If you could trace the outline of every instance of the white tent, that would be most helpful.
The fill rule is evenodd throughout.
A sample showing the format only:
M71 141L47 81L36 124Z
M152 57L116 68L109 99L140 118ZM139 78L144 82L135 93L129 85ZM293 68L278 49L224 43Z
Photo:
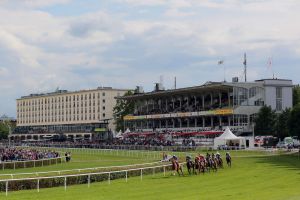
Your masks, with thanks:
M131 132L129 128L127 128L124 133L126 134Z
M245 143L245 138L241 137L237 137L237 136L233 134L229 128L230 127L226 127L226 128L222 135L214 139L214 148L216 149L219 147L217 146L223 145L239 147L244 146L245 148L246 141Z
M116 134L115 138L123 138L123 134L121 130Z

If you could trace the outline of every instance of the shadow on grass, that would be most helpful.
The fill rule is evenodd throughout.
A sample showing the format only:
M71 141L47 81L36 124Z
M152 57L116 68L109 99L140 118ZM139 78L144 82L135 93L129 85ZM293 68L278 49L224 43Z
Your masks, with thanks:
M300 157L298 153L290 155L280 155L276 156L264 157L256 158L256 162L259 163L271 164L272 165L279 168L286 168L290 170L297 170L299 173L300 175Z

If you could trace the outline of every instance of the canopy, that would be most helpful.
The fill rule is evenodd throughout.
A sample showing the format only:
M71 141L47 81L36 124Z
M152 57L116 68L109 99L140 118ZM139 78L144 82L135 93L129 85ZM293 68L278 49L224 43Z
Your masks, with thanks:
M233 146L238 147L245 146L245 138L241 137L237 137L237 136L233 134L229 128L230 127L226 127L226 128L222 135L214 139L214 148L216 149L221 145Z
M121 130L116 134L115 138L123 138L123 134Z

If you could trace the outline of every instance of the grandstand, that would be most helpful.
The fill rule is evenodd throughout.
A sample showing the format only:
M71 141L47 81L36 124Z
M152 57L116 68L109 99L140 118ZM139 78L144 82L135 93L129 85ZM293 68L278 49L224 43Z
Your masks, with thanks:
M131 96L122 97L118 97L118 99L134 102L135 108L133 113L124 117L124 125L133 132L142 134L144 132L173 132L180 135L210 135L213 133L219 133L228 126L237 134L247 133L252 135L253 125L253 119L263 105L270 106L279 113L284 109L292 107L292 89L293 85L291 80L279 79L267 79L257 80L253 82L238 82L234 78L232 82L208 82L203 85L177 89L163 90L156 87L154 91L145 93L140 91Z

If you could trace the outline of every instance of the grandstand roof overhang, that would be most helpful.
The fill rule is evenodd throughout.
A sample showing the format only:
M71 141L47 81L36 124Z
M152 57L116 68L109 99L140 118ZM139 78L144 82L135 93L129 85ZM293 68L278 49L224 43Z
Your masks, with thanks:
M230 91L233 87L234 86L226 85L221 82L209 82L205 84L200 86L186 87L187 88L172 89L160 91L156 91L139 94L128 96L117 97L117 99L132 100L142 99L149 98L155 98L164 97L172 95L187 95L204 93L219 92L221 91L226 92Z

